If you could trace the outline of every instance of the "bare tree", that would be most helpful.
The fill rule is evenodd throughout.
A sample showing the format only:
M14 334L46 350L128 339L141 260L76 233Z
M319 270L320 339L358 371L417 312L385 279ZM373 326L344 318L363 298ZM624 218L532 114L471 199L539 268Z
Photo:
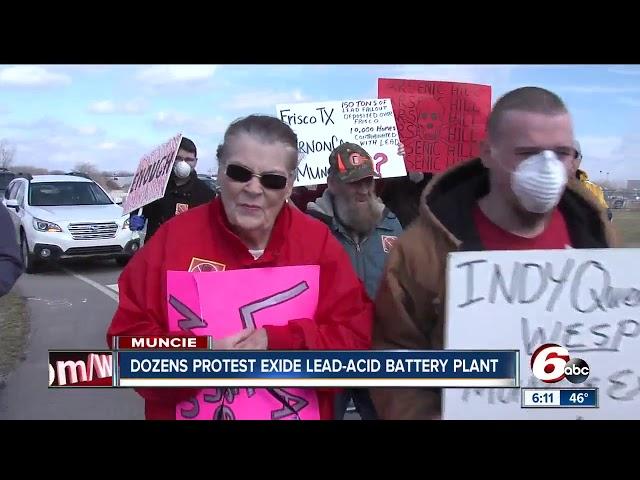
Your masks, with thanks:
M119 190L120 190L120 186L114 181L110 179L107 179L105 183L105 187L108 191Z
M15 165L13 168L14 171L21 174L41 175L45 175L50 173L48 169L39 167L35 167L30 165Z
M76 172L82 173L101 185L104 186L106 185L106 179L93 163L89 162L80 162L75 165L73 170Z
M15 145L11 145L7 139L0 139L0 168L4 168L6 169L10 168L13 163L15 159L16 149Z
M73 169L75 171L86 175L90 177L94 180L96 180L103 175L101 173L93 163L89 162L80 162L75 165Z

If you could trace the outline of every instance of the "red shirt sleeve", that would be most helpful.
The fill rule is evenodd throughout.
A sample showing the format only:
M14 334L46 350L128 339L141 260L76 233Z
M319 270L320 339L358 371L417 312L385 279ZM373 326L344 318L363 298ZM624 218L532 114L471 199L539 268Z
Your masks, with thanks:
M348 254L327 228L320 255L320 282L318 308L315 319L295 319L283 326L265 326L268 338L268 350L356 350L369 349L371 345L373 306L362 283L353 269Z

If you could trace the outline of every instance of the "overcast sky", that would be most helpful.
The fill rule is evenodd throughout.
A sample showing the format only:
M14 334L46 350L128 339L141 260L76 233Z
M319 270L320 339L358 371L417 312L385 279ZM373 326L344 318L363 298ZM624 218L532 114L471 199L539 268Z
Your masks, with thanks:
M200 173L215 168L215 149L229 121L251 113L275 114L275 104L283 102L321 101L377 97L378 77L455 81L488 84L493 87L493 101L510 89L526 85L542 86L556 92L566 101L574 117L576 136L583 146L584 164L592 178L605 177L598 172L610 172L610 180L640 178L640 66L518 66L354 65L279 65L271 66L215 65L101 66L79 65L2 65L0 69L0 138L7 138L17 146L16 164L66 169L81 161L91 161L104 170L134 170L140 157L146 152L179 132L193 139L199 147Z

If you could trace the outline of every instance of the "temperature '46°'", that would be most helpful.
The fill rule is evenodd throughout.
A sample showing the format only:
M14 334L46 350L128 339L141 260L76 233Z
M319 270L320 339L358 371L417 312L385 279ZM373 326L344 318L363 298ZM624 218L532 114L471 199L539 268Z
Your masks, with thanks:
M582 389L560 389L560 407L573 408L598 408L598 388L584 388Z
M585 393L572 393L570 396L570 402L573 403L581 404L589 397L589 393L587 392L583 392Z

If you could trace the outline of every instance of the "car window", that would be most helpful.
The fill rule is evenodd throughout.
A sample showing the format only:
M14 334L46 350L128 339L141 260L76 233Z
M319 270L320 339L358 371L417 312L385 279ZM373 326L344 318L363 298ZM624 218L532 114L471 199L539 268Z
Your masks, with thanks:
M4 192L4 198L9 200L11 192L15 184L13 185L9 184L9 185L5 191Z
M22 206L23 204L25 189L25 183L21 181L17 190L16 199L18 203L18 205Z
M17 181L11 185L11 187L9 190L9 196L6 198L11 199L15 199L20 185L23 182Z
M29 204L33 206L53 206L76 205L108 205L113 204L112 200L108 197L100 187L94 183L90 182L44 182L40 183L32 183L29 194Z

